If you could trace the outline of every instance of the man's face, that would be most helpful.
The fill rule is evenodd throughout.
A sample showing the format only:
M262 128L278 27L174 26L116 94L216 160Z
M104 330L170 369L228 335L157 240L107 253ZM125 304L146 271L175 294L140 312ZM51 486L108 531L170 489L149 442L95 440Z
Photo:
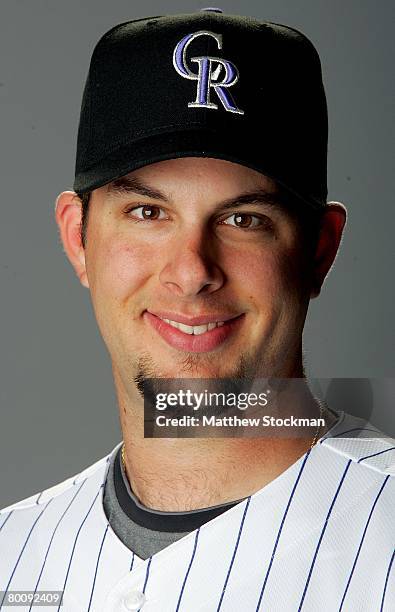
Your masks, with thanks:
M286 211L275 205L275 183L256 171L227 161L201 158L185 158L165 161L136 170L123 179L95 190L91 196L85 257L87 275L97 321L111 357L114 372L127 386L138 376L177 378L187 377L301 376L301 336L309 300L310 290L296 222Z

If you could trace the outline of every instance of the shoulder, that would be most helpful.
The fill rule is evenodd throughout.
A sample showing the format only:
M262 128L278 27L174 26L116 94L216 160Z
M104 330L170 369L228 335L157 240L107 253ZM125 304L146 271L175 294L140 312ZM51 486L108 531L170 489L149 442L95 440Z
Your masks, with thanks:
M20 583L25 590L35 574L40 579L45 566L45 579L52 587L48 590L59 590L59 569L65 566L65 552L72 546L72 555L83 526L89 521L89 528L86 533L94 545L98 540L106 521L102 505L103 491L111 456L118 446L108 454L80 472L58 484L2 509L0 513L0 583L2 590L8 590L11 584L17 590ZM86 541L82 553L87 550Z
M346 413L340 413L340 417L335 426L317 443L315 467L316 483L323 479L328 489L327 494L333 505L333 510L350 526L365 518L369 523L369 532L381 537L386 533L386 538L393 541L394 527L392 516L395 499L395 439L379 429L370 422Z
M395 439L391 436L382 431L369 421L341 411L336 423L318 443L322 447L335 455L340 456L356 464L367 475L372 474L386 476L393 479L395 475Z
M0 530L2 523L2 516L16 513L20 514L24 510L26 511L41 507L45 505L50 501L65 499L69 497L72 492L88 481L93 484L104 482L109 461L112 454L119 446L118 444L112 451L91 465L85 468L80 472L53 486L38 492L26 498L1 509L0 510Z

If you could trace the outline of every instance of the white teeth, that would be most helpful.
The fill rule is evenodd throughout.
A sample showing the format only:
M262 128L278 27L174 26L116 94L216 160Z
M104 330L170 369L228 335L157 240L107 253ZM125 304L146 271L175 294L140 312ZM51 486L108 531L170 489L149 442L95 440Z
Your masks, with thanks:
M177 328L181 331L188 334L192 335L194 332L194 328L181 323L177 323ZM169 323L175 327L174 322Z
M179 322L174 321L167 319L162 319L167 323L172 326L187 334L192 335L200 335L217 327L223 326L224 322L219 321L203 325L193 326L189 326Z
M193 331L194 335L200 335L208 331L208 325L198 325L200 326L195 326L193 327Z

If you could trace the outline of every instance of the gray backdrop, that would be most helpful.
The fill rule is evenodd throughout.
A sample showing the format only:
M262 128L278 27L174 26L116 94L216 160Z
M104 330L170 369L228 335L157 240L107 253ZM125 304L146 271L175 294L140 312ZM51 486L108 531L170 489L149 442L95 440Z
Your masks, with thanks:
M0 508L68 477L108 453L121 438L109 359L96 327L88 291L81 287L60 246L53 211L57 193L72 186L76 136L81 96L91 53L98 38L115 23L143 16L192 11L207 6L206 1L161 1L99 0L2 0L0 11L1 190L1 361ZM355 392L369 413L374 405L377 424L392 427L394 390L393 325L394 284L393 279L393 235L394 222L393 179L390 170L394 158L393 83L394 40L393 32L394 4L391 0L353 0L270 0L250 2L222 0L220 6L225 12L245 14L299 28L315 43L321 56L329 108L329 198L344 201L350 213L341 251L320 297L312 302L305 334L305 349L309 376L345 379L329 386L329 396L347 399Z

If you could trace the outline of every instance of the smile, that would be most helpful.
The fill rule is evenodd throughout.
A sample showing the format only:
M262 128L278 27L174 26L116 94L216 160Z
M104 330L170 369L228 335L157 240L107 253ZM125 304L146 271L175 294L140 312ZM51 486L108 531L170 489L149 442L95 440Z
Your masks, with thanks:
M168 345L179 350L190 352L207 352L216 349L232 336L233 336L241 324L244 318L244 313L239 315L234 316L220 315L221 319L216 315L203 316L190 318L181 315L177 315L177 319L183 318L183 321L175 320L166 315L171 313L158 313L154 314L146 310L143 315L144 320L153 328L166 343ZM185 322L189 319L189 324Z
M163 320L174 328L178 329L184 333L191 335L200 335L212 330L217 327L220 327L224 325L224 321L220 321L209 323L206 325L190 326L179 322L164 318Z

